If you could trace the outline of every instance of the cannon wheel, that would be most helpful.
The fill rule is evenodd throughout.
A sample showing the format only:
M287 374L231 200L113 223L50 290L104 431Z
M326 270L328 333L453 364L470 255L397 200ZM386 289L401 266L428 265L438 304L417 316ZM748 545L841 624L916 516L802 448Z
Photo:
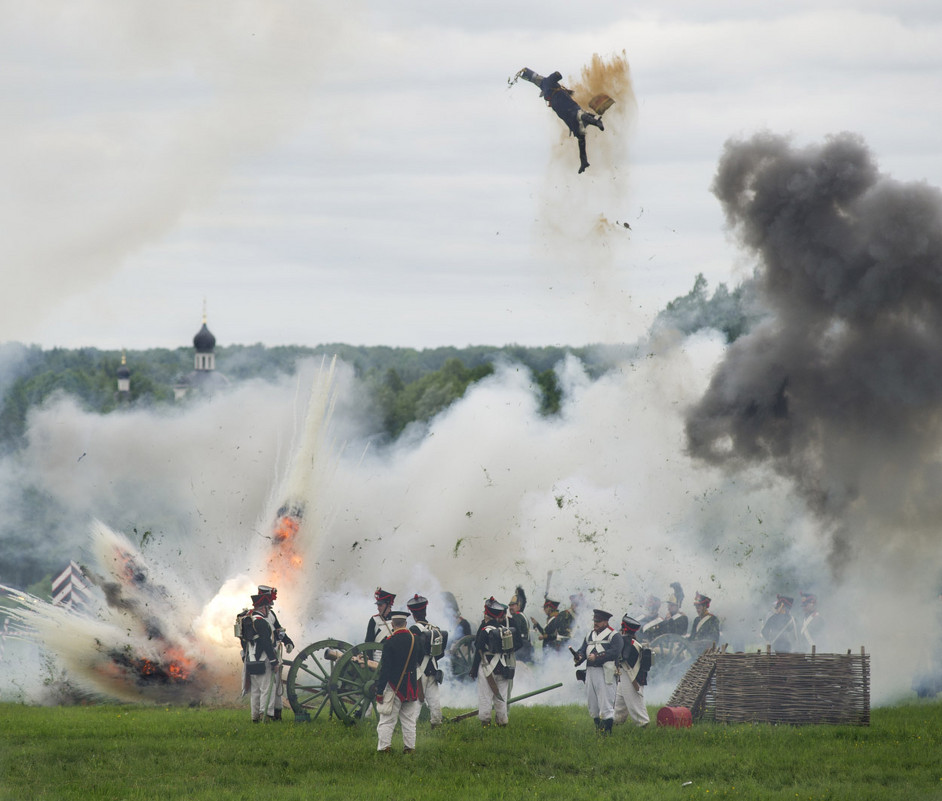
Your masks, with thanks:
M475 635L467 635L458 639L450 652L451 667L452 675L460 679L464 679L468 677L472 665L474 654L474 647Z
M352 646L345 642L334 639L325 639L306 646L293 660L287 675L286 686L288 701L296 717L316 718L325 707L330 708L330 696L329 692L330 678L335 663L325 658L324 651L329 648L347 652Z
M656 682L671 682L675 683L681 679L689 666L699 657L700 651L685 637L675 634L665 634L653 639L650 643L653 659L649 680Z
M366 660L380 661L383 642L368 642L349 648L335 664L331 673L329 685L331 712L346 724L355 724L372 707L375 711L375 697L373 691L373 686L378 676L378 668L371 668L366 664Z

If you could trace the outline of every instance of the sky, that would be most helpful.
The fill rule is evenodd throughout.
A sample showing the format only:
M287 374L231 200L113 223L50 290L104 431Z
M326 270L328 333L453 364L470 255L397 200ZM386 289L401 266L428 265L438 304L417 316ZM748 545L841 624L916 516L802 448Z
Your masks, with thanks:
M5 277L0 310L0 340L52 347L146 348L186 346L200 326L203 309L219 344L355 344L424 347L477 344L573 345L635 338L667 302L689 291L697 274L735 286L754 266L726 235L723 213L710 188L725 141L767 130L806 145L847 130L864 138L882 170L900 180L941 185L942 10L934 2L582 2L438 4L358 0L342 4L292 0L125 2L54 0L26 4L3 1L0 37L0 218L0 261ZM605 88L616 100L605 131L588 131L589 171L577 176L577 146L531 84L509 81L525 65L544 75L558 69L571 86L594 57L628 61L631 84Z

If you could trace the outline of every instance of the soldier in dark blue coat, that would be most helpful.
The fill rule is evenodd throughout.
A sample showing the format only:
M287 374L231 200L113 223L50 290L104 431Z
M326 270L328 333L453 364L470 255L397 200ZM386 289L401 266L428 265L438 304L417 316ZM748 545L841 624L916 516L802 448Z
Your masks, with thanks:
M379 717L377 725L378 751L390 752L393 733L397 722L401 725L404 748L404 753L413 753L416 742L416 726L421 709L419 684L417 670L421 658L419 638L405 626L409 611L393 611L390 617L393 632L384 641L378 677L376 684L376 698Z
M561 73L557 71L546 77L541 76L528 68L523 68L517 75L540 88L540 94L577 139L579 147L580 161L579 174L590 166L587 159L585 138L587 125L593 125L604 131L603 123L600 116L584 111L572 97L572 92L559 83L562 77Z

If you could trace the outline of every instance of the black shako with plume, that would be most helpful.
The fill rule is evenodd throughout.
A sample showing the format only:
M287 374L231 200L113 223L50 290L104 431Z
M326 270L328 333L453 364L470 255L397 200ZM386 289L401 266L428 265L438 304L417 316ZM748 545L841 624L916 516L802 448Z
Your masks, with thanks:
M747 140L727 142L713 186L734 235L758 260L749 288L767 312L760 325L730 346L703 397L687 414L686 431L690 454L716 464L739 468L764 461L792 480L832 537L831 562L835 571L856 552L872 547L913 553L914 545L932 545L942 513L942 192L924 183L900 183L880 173L867 146L859 137L845 133L828 138L824 143L797 149L787 138L764 133Z

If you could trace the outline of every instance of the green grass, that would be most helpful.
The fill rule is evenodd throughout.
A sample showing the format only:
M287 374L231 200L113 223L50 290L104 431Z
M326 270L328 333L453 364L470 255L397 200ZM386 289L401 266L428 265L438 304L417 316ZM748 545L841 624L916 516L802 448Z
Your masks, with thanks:
M699 723L687 730L617 727L610 738L598 737L584 707L512 707L510 727L483 729L474 718L433 731L420 722L416 755L403 755L397 731L394 754L377 754L375 729L366 723L354 728L326 719L295 725L289 710L282 724L251 725L248 710L132 706L40 707L0 704L0 797L1 801L185 799L196 801L330 799L482 801L486 799L649 800L733 798L746 799L942 799L942 702L873 709L871 727L732 725Z

